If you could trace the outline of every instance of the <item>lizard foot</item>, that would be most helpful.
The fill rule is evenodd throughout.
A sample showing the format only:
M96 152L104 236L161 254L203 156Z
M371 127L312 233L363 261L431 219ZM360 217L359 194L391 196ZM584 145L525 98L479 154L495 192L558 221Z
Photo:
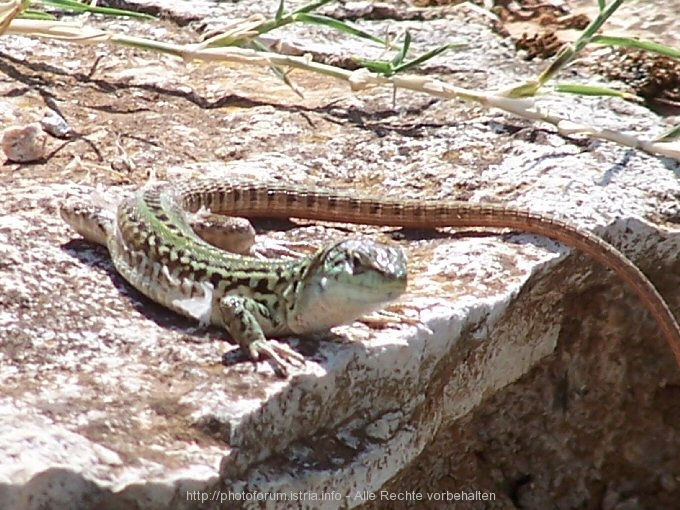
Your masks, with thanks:
M415 325L431 333L431 330L420 320L419 311L416 307L395 303L382 310L367 315L360 318L359 321L370 327L377 329L384 329L400 325Z
M300 367L305 365L305 357L286 344L270 339L269 340L253 342L248 348L251 359L255 360L259 360L264 357L269 359L277 376L284 378L288 376L288 366L298 366Z

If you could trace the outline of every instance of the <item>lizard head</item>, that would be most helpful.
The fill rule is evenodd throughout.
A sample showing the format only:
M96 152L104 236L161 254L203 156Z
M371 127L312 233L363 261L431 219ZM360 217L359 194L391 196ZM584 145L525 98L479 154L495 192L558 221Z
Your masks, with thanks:
M401 248L361 239L341 241L330 245L317 252L301 270L300 277L294 291L296 297L288 322L293 332L301 334L327 330L332 327L350 322L361 316L381 308L386 304L396 299L405 291L407 284L406 258Z

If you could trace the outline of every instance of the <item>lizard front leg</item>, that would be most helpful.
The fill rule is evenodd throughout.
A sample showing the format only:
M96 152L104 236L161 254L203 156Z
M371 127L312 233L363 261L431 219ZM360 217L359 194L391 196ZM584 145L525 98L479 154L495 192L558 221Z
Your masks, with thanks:
M271 359L276 374L281 377L287 377L288 373L287 366L292 365L304 366L304 357L286 345L278 343L274 340L267 340L257 317L268 317L270 314L266 307L252 299L236 296L226 296L219 300L219 308L223 324L231 336L240 346L243 351L254 361L260 360L263 356Z

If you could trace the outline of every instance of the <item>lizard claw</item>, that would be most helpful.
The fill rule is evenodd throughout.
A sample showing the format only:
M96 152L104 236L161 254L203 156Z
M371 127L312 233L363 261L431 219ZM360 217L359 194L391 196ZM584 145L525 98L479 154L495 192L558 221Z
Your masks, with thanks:
M287 345L270 339L262 342L253 342L249 347L249 353L251 358L255 360L260 360L263 356L269 359L277 376L284 378L288 376L288 366L295 366L301 367L305 365L305 357Z
M408 325L414 325L424 329L429 332L432 332L420 319L418 311L415 307L411 307L403 304L393 304L384 309L362 317L358 321L377 329L383 329L392 326L405 324ZM405 313L406 310L413 311L418 315L415 317Z

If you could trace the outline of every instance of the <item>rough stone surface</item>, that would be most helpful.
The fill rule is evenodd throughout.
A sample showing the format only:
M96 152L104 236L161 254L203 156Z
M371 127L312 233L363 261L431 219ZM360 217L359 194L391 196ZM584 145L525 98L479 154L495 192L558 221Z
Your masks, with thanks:
M102 184L124 194L145 181L150 172L166 180L189 179L200 175L243 176L356 190L360 193L509 203L558 216L607 237L647 273L676 312L679 308L678 163L609 144L560 137L550 128L465 104L401 91L377 88L354 96L345 84L298 71L290 76L306 94L301 100L264 68L194 65L129 49L83 46L3 35L0 39L0 115L4 125L29 123L44 118L48 96L73 131L69 140L49 139L47 161L33 165L6 164L0 171L0 484L0 500L6 509L73 508L281 508L274 501L217 502L212 499L249 493L328 497L332 500L288 503L299 508L344 508L366 503L366 508L671 508L680 494L679 375L658 329L638 300L612 274L579 253L544 238L515 233L457 232L408 232L351 226L294 225L289 231L258 223L262 236L323 243L332 238L361 235L389 237L407 249L412 277L402 313L419 318L423 326L393 324L378 330L359 322L317 338L289 340L307 359L307 366L287 381L276 380L267 364L220 364L222 351L232 348L220 330L196 331L193 324L143 299L115 274L104 249L86 244L62 223L56 207L72 189ZM536 70L515 59L509 44L492 33L486 18L466 9L439 9L436 18L416 20L410 15L360 23L375 33L413 31L416 52L457 38L470 40L469 48L441 56L429 67L451 83L493 90L532 76ZM663 131L662 121L640 107L602 99L547 96L540 104L563 116L638 133ZM380 56L382 50L311 27L291 26L279 35L292 44L338 55ZM123 20L87 21L113 30L182 41L197 40L196 25L180 28L168 9L162 22L145 24ZM381 501L379 490L424 497L476 491L495 493L495 503ZM262 7L202 2L195 9L216 16L246 17ZM576 67L572 79L593 73Z

